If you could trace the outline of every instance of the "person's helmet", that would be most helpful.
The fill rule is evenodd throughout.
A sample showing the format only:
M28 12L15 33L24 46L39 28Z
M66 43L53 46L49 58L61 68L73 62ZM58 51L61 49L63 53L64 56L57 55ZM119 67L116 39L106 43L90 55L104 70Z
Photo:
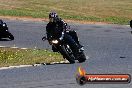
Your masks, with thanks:
M56 12L53 12L49 13L49 21L52 22L57 22L58 18L58 16Z
M6 27L4 26L8 27L7 26L5 22L2 22L4 21L0 19L0 26Z
M0 18L0 29L3 28L3 22Z

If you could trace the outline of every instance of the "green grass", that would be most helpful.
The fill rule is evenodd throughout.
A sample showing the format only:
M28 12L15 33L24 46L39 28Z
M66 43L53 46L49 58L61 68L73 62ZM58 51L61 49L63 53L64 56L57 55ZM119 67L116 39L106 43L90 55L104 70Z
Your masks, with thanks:
M28 16L36 18L48 18L48 13L52 10L54 10L59 13L60 16L65 19L76 20L86 21L99 22L107 22L119 24L128 24L130 19L132 19L132 0L4 0L0 1L0 15L9 16Z
M29 65L37 63L47 63L59 61L63 61L63 60L62 56L58 53L54 53L47 50L31 49L22 50L24 49L7 48L0 48L0 67L6 66L17 65Z

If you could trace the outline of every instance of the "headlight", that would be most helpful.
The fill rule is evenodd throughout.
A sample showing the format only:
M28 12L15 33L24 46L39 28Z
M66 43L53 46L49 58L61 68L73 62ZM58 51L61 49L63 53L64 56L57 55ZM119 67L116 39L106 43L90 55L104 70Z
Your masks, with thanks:
M58 40L52 40L52 43L57 44L58 42Z
M7 25L3 24L3 27Z

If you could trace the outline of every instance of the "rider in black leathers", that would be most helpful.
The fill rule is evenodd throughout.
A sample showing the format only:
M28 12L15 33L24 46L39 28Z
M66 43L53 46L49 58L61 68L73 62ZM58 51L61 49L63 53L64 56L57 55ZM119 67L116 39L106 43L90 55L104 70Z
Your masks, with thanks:
M131 19L130 24L131 30L132 28L132 21ZM132 30L131 33L132 35Z
M8 30L7 24L0 19L0 32L7 30Z
M51 12L49 15L49 22L46 27L46 30L47 38L50 44L50 40L53 38L59 38L60 37L62 32L64 32L64 39L70 46L76 53L78 51L76 50L83 51L83 47L79 42L76 32L73 30L68 30L67 27L68 27L67 24L68 23L66 23L60 18L58 16L56 12ZM56 49L56 48L52 46L52 50L55 52L59 51ZM78 49L75 48L78 47Z
M130 22L130 26L132 29L132 19Z

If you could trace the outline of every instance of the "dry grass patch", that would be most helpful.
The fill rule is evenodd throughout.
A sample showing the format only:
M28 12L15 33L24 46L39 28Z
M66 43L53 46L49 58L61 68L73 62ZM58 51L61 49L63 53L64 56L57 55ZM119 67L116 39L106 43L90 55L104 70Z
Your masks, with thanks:
M17 65L26 65L38 63L47 63L59 61L63 61L63 60L62 56L58 53L54 53L47 50L31 49L20 49L16 48L18 49L12 48L0 48L0 67L6 66Z
M131 18L132 20L132 0L4 0L0 1L0 7L4 7L0 9L0 15L20 16L28 16L40 18L46 18L48 17L48 13L52 10L54 10L58 12L62 17L63 18L67 19L82 20L91 21L104 22L108 22L124 24L128 24L128 22Z

